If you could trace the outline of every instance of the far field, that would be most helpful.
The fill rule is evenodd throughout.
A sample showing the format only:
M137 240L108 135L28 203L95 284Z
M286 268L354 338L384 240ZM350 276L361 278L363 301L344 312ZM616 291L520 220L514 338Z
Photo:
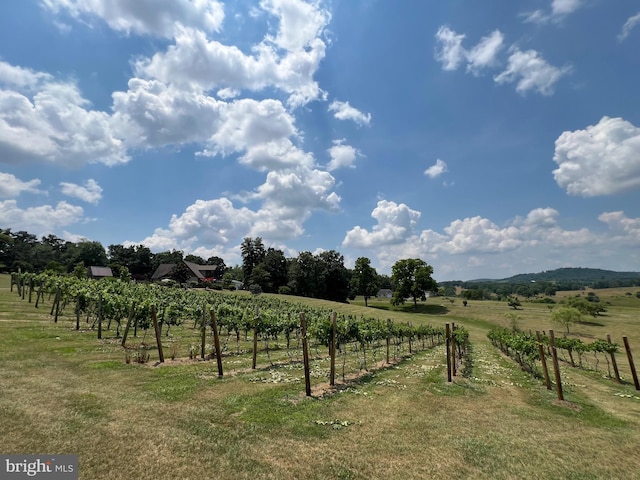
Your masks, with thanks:
M469 330L472 347L464 377L461 372L448 384L443 346L409 355L406 350L398 353L398 363L373 370L373 358L358 379L345 382L338 376L338 390L328 389L326 349L312 347L314 397L305 397L301 366L285 354L282 340L271 346L273 367L263 349L259 353L257 370L251 370L251 342L228 341L224 378L218 379L215 360L189 359L189 347L199 338L190 321L173 329L164 340L166 364L156 365L157 351L150 347L148 364L125 363L125 353L112 325L100 341L87 323L77 332L71 310L53 324L50 298L38 309L9 290L9 277L0 277L0 453L79 453L81 479L382 479L468 478L491 479L640 479L640 392L634 389L624 348L617 354L623 385L607 377L607 366L601 362L596 373L593 360L586 358L584 370L561 363L565 402L558 402L555 391L548 391L540 379L531 377L489 343L486 334L493 325L511 326L506 314L515 314L521 331L554 329L561 336L563 327L552 324L550 310L545 304L525 302L516 312L503 302L471 301L465 308L460 298L432 298L420 303L415 313L412 304L391 310L387 300L373 300L367 309L360 298L348 305L297 297L293 300L352 314L440 327L453 322ZM595 291L608 312L571 328L572 333L586 342L609 335L619 344L626 335L640 367L640 301L638 287ZM153 335L139 332L128 345L154 344ZM558 298L576 293L559 292Z

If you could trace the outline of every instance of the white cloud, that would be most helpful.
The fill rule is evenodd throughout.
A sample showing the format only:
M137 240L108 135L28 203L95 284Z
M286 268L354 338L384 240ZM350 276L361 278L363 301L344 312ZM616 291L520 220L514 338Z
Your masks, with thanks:
M55 82L46 74L28 71L19 67L11 68L4 68L5 77L11 77L14 85L31 88L35 91L30 94L9 90L0 90L0 160L9 163L15 163L27 161L40 161L71 166L78 166L88 163L103 163L107 165L126 163L129 159L122 141L114 132L114 125L110 114L88 109L89 102L83 98L76 86L71 83Z
M102 192L103 190L94 179L88 179L84 186L71 183L63 182L60 183L62 193L68 196L74 197L96 206L102 197Z
M431 178L435 178L441 175L447 171L447 166L446 162L442 161L441 159L437 159L435 164L431 166L425 170L424 174Z
M269 40L285 50L296 51L311 45L315 39L319 37L331 18L329 11L319 8L319 3L307 3L300 0L262 0L260 6L266 11L279 18L280 24L276 37L270 36Z
M52 76L46 73L34 71L30 69L12 65L4 61L0 61L0 85L4 84L8 86L20 89L32 89L41 84L52 80Z
M569 131L563 132L555 142L554 161L560 166L552 173L559 186L566 189L568 194L589 197L613 194L640 187L640 128L621 118L611 118L604 116L597 125L592 125L583 130Z
M467 71L472 73L477 76L482 69L495 66L498 61L497 55L503 47L504 41L504 35L498 30L493 31L490 35L484 37L474 46L469 51L462 46L462 42L466 36L463 34L459 34L445 26L441 26L436 33L436 39L439 45L435 52L435 57L437 61L441 62L443 70L452 71L457 70L462 64L467 63Z
M13 197L17 196L23 192L36 193L46 193L37 189L41 182L39 179L35 179L25 182L18 179L18 178L11 174L0 172L0 198L5 197Z
M467 52L462 46L462 42L465 38L465 34L459 34L445 26L441 26L436 33L436 38L439 43L440 49L436 48L435 55L436 60L442 63L442 69L449 71L454 71L467 59Z
M328 110L334 112L334 117L341 120L350 120L360 125L369 125L371 120L371 114L369 113L365 114L350 105L348 101L344 102L335 100L329 105Z
M204 32L198 30L183 28L175 35L175 45L171 45L165 52L156 53L153 57L137 61L134 66L137 76L144 78L153 78L185 88L207 91L228 88L240 91L244 90L261 91L268 87L274 87L290 95L287 103L294 108L326 96L313 77L325 55L326 46L320 38L313 39L306 48L293 51L287 51L281 56L279 51L272 45L264 42L254 46L252 55L246 55L238 47L225 45L215 40L209 40Z
M628 18L624 24L621 32L618 36L618 40L621 41L625 40L629 36L631 32L636 26L640 24L640 12L635 15Z
M617 211L615 212L606 212L600 215L598 219L609 226L610 230L615 234L619 236L630 244L636 246L640 240L640 218L630 218L625 215L623 211Z
M352 146L343 144L344 139L340 140L335 140L333 146L328 150L331 160L326 168L329 172L341 168L347 168L345 167L355 168L354 164L358 156L362 156L358 150Z
M23 209L19 208L15 200L7 200L5 201L0 201L0 224L9 225L16 230L24 230L37 235L47 234L57 230L58 228L73 224L81 221L84 213L82 208L78 206L74 206L64 201L60 202L55 206L45 205Z
M525 22L542 24L550 22L560 22L567 16L575 12L584 5L584 0L553 0L552 2L550 11L546 12L540 9L524 14Z
M55 14L60 14L63 10L76 19L83 20L92 15L101 18L113 29L127 33L147 34L170 37L174 34L177 25L191 26L208 31L216 31L220 30L224 17L223 5L215 0L62 0L41 0L43 5Z
M504 37L502 33L498 30L496 30L487 36L482 38L479 43L474 46L470 51L466 52L466 59L468 63L467 70L476 75L484 68L497 66L497 55L503 47Z
M359 226L357 226L348 231L342 243L343 246L348 247L364 248L379 247L401 243L409 238L412 233L414 227L421 215L418 211L410 209L407 205L385 200L380 200L371 215L377 222L371 232Z
M304 233L303 225L314 210L336 211L339 207L340 197L332 190L336 181L329 173L300 167L295 171L269 172L265 182L252 193L247 195L247 199L261 201L262 205L257 211L244 207L237 208L230 199L224 197L211 200L198 200L181 214L172 216L167 228L157 228L154 234L137 243L143 243L155 251L175 248L190 251L196 248L208 249L219 248L227 250L234 247L246 236L260 236L267 242L276 242L294 239Z
M517 82L516 89L519 93L525 93L530 90L534 90L543 95L551 95L555 84L560 78L570 72L571 68L567 66L559 68L553 66L546 62L539 52L533 50L521 51L516 48L510 56L508 62L507 68L493 79L499 84Z

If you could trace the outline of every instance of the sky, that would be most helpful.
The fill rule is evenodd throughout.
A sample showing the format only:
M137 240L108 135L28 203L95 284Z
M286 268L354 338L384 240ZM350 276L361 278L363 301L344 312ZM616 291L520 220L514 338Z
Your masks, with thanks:
M587 267L640 272L640 5L637 0L490 0L478 1L388 0L310 1L294 0L29 0L0 3L0 228L103 244L146 245L154 252L176 249L203 257L221 256L229 266L241 263L239 246L244 237L262 237L266 246L283 249L287 256L333 249L343 254L348 268L362 255L382 274L401 258L420 258L433 266L436 281L497 278L564 267Z

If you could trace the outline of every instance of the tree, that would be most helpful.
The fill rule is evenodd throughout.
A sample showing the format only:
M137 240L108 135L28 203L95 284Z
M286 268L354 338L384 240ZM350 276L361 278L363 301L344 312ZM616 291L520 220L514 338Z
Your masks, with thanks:
M315 296L338 302L345 302L349 294L350 275L349 271L344 265L344 257L338 252L334 250L321 252L316 258L318 267L325 282L318 284L319 290Z
M582 314L578 309L574 307L569 306L567 307L562 307L552 312L552 320L565 326L567 335L569 333L570 325L574 323L580 322L582 319Z
M405 298L413 298L415 308L417 308L417 298L425 298L425 291L437 291L437 283L431 276L433 273L433 268L421 259L403 259L397 261L392 267L392 280L395 286L395 290L390 303L396 305L404 303Z
M184 257L185 261L199 265L203 265L205 264L205 260L201 257L196 255L190 254L189 254Z
M206 265L212 265L216 266L215 277L220 280L224 275L229 269L222 258L217 256L211 256L206 261Z
M354 268L351 278L351 288L356 295L362 295L364 298L365 306L368 306L368 300L371 296L375 296L379 289L378 282L378 276L376 270L370 264L370 259L363 257L359 257L355 262Z
M270 276L270 289L264 291L271 292L277 292L281 286L286 286L288 282L288 271L289 267L288 262L282 250L271 248L267 249L263 262L261 263Z
M183 260L175 265L169 274L169 278L176 281L180 284L186 283L190 278L194 276L193 272L186 265Z
M152 261L152 271L155 271L159 265L164 264L178 264L183 262L183 251L179 250L173 250L169 251L165 251L154 255Z
M521 306L521 302L519 301L517 297L510 297L508 300L508 305L515 310L516 310Z
M264 247L261 236L254 239L250 237L245 237L241 245L241 253L243 261L242 268L245 285L249 283L253 269L259 264L263 262L266 253Z

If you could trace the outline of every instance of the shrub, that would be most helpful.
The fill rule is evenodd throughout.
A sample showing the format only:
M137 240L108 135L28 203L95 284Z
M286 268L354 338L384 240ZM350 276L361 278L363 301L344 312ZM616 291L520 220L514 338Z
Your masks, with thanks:
M288 286L284 285L279 287L278 292L279 294L290 295L292 294L292 289Z

